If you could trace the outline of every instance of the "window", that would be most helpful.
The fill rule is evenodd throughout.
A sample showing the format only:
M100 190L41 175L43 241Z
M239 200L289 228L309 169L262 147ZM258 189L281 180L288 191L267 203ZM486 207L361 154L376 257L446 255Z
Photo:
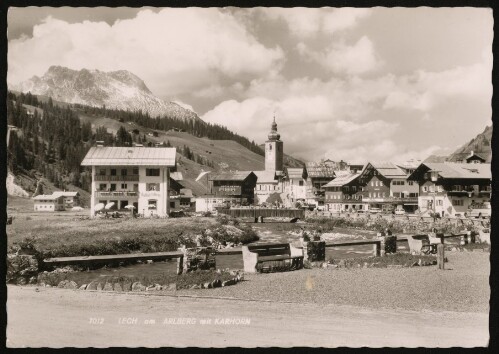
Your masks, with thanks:
M299 182L299 186L303 186L303 180L300 180Z
M121 176L127 176L127 169L121 169Z
M349 190L349 187L347 186L344 187L346 192L350 191Z
M132 173L134 175L138 175L139 173L139 169L137 168L133 168Z
M146 186L146 191L159 191L160 189L160 184L158 183L147 183Z
M102 191L106 190L107 186L107 184L99 184L99 190Z
M436 201L437 206L443 206L443 200L440 199Z
M357 189L356 186L352 186L352 191L355 192L356 192Z
M408 181L408 185L412 186L414 183L413 181Z
M175 208L175 202L172 202L171 200L170 204L170 208Z
M116 169L111 169L110 172L111 176L116 176Z
M371 181L371 186L374 186L374 181Z
M269 149L271 152L272 148L272 145L270 143L269 145Z
M133 186L133 190L136 192L138 192L138 184L134 184Z
M146 169L146 176L160 176L160 169Z
M157 200L148 200L148 209L152 209L153 210L157 208Z
M127 186L127 184L123 183L121 185L121 189L124 190L128 189Z
M464 201L463 200L459 200L453 199L452 201L452 205L455 206L462 206L464 205Z
M422 188L424 192L427 192L428 191L428 187L427 186L423 186L423 188Z
M440 185L438 185L437 188L437 192L442 192L443 191L443 187Z
M100 169L99 171L99 175L104 176L106 175L106 169Z
M110 187L110 191L116 191L116 184L111 184Z

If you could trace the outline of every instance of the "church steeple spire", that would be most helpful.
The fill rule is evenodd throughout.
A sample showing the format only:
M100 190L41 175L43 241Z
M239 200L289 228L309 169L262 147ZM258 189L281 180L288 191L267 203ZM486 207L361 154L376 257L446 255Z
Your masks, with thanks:
M277 131L277 124L275 120L275 114L274 112L273 121L271 125L271 130L268 136L269 141L273 141L278 140L280 139L280 135Z

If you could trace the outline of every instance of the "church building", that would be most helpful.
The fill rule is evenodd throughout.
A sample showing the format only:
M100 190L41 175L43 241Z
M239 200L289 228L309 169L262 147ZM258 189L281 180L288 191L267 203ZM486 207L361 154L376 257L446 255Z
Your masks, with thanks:
M268 135L268 139L265 143L265 171L254 171L258 178L256 183L255 192L255 200L257 204L282 203L281 195L283 191L281 182L284 170L283 143L280 139L280 135L277 131L277 125L274 118L271 126L271 130Z
M277 125L275 121L275 116L272 124L270 133L268 135L268 139L265 143L265 171L270 172L283 172L283 143L280 139L280 135L277 131Z

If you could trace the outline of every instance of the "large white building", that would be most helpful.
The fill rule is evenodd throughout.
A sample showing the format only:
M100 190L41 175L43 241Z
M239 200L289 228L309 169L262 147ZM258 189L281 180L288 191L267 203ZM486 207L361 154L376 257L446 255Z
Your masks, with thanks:
M100 203L106 204L114 201L115 209L124 209L129 205L133 205L135 211L147 217L155 215L162 217L168 216L170 207L169 192L170 168L175 166L176 156L176 148L148 147L101 147L97 146L90 149L82 162L82 166L91 166L92 170L91 205L91 217L95 216L95 206Z

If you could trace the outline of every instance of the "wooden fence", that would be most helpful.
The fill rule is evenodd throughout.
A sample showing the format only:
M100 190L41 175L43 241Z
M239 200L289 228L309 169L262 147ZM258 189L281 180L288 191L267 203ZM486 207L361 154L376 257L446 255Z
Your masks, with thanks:
M179 251L173 251L171 252L141 253L137 254L127 254L109 255L91 256L69 257L62 257L45 259L43 262L47 265L53 266L74 265L104 264L121 262L126 261L145 261L150 260L157 261L170 259L183 258L183 253ZM373 245L373 256L381 256L382 241L377 239L375 240L361 240L326 243L325 247L329 248L357 246L362 245ZM242 254L242 250L240 246L235 248L223 249L215 251L217 256L232 255L237 255ZM450 234L441 236L443 239L453 237L459 237L466 236L466 233L462 233L458 234ZM407 236L397 237L397 242L407 242Z
M273 208L232 208L228 209L218 209L218 212L224 214L237 218L256 218L261 217L265 218L274 217L292 218L304 219L305 215L305 211L302 209L295 209Z
M430 216L424 216L413 214L397 215L393 214L389 214L349 213L342 213L325 211L323 212L317 212L314 211L310 212L305 212L305 218L322 218L347 217L355 219L367 218L372 219L381 219L401 221L410 221L433 222L434 218ZM456 226L463 225L473 225L486 227L486 224L490 221L487 219L480 219L461 217L444 217L439 219L438 219Z

